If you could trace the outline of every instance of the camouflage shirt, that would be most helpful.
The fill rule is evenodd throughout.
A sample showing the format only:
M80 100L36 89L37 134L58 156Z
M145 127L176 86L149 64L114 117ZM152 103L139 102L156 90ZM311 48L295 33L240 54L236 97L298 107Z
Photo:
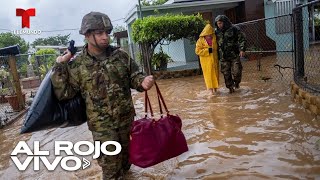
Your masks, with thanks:
M136 63L129 57L127 53L120 49L109 46L107 49L107 54L106 59L100 60L90 55L87 51L87 47L85 47L83 51L69 62L57 63L54 65L51 78L55 94L59 100L70 99L80 92L86 103L86 111L88 118L88 125L90 130L98 132L121 127L130 124L135 114L130 87L141 92L144 91L141 84L145 76L140 72Z
M221 29L217 28L216 33L217 40L219 49L219 59L222 60L228 60L237 58L239 55L240 51L246 51L246 40L245 36L243 32L241 32L239 28L231 24L230 20L227 17L223 15L218 15L215 21L216 23L216 28L217 26L217 21L221 21L225 24L224 25L223 29Z

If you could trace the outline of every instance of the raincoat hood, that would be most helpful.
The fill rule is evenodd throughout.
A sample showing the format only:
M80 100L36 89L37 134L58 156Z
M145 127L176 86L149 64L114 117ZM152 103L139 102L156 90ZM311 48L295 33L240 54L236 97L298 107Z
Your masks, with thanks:
M203 37L208 35L212 35L214 32L213 27L209 24L207 24L203 30L200 35L200 37Z
M224 28L220 30L225 30L231 27L232 25L232 23L231 23L229 18L227 16L223 15L218 15L215 19L215 25L218 29L219 27L218 28L217 23L218 21L222 21L224 23L223 27Z

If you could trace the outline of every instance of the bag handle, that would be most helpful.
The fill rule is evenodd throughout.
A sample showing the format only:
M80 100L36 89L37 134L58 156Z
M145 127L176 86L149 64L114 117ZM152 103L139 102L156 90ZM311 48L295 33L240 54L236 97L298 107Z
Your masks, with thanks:
M160 111L161 117L162 119L163 115L163 112L160 99L159 95L157 92L157 97Z
M167 107L163 97L159 88L158 84L155 81L155 83L157 94L158 101L161 115L161 117L163 117L163 113L162 104L163 104L165 110L168 116L169 112L169 111ZM152 117L154 117L153 111L151 105L151 104L147 91L145 91L145 117L147 117L148 111L148 105L150 108L150 112Z
M147 91L145 91L145 118L147 118L148 110L148 105L149 105L152 118L154 116L150 101L150 99L149 99Z
M167 107L163 97L159 88L158 84L155 82L155 84L157 92L158 101L160 109L161 116L162 118L163 111L162 113L162 108L161 103L161 101L163 105L168 116L169 112L169 111Z

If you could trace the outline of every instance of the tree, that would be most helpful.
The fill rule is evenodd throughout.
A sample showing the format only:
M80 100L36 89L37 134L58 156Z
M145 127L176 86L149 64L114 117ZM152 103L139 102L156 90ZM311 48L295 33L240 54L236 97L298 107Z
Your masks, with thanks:
M45 38L38 38L32 43L32 47L39 46L44 46L48 45L53 46L59 46L63 45L66 46L68 44L70 36L70 34L66 35L60 35L60 34L56 36L52 36Z
M57 55L57 54L56 50L48 48L49 49L41 49L39 50L34 54L39 55Z
M47 73L49 69L51 69L55 62L56 58L58 55L56 51L57 50L51 49L40 49L35 53L41 76L41 80L43 78L46 73Z
M320 9L319 8L315 8L314 11L314 15L313 19L314 17L314 22L315 24L313 25L318 26L320 26Z
M320 26L320 18L316 17L314 17L315 25L316 26Z
M162 43L163 40L170 41L175 41L180 39L185 38L192 40L196 40L203 29L205 25L205 21L203 19L200 15L168 15L170 14L162 16L150 16L143 19L139 19L134 22L132 26L133 31L132 35L134 41L139 43L140 48L142 51L142 57L145 71L150 74L149 69L152 57L155 49L157 45Z
M141 5L144 6L161 5L167 2L169 0L142 0Z
M24 39L17 35L13 34L9 32L5 33L0 33L0 48L3 48L8 46L19 45L20 47L20 54L28 53L27 52L29 48L29 45Z

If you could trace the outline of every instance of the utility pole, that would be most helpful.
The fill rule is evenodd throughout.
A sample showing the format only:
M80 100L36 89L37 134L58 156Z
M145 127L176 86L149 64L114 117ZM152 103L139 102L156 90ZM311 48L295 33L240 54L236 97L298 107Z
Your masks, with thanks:
M142 15L141 4L141 0L138 0L139 8L139 18L143 19Z

